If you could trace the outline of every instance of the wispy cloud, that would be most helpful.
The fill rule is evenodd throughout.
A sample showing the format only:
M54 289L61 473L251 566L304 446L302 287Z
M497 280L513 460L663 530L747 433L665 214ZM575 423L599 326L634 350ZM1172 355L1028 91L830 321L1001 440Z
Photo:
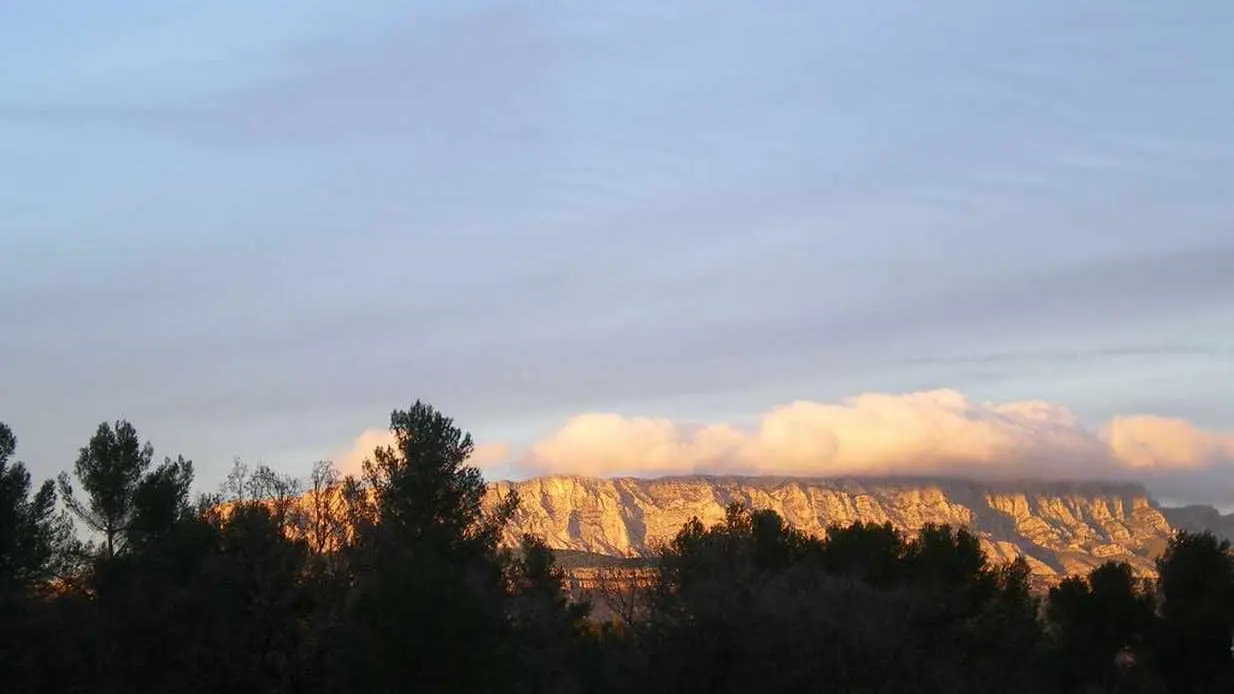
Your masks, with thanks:
M799 4L771 13L741 2L698 12L633 3L371 8L334 20L324 5L290 12L224 3L206 21L176 12L179 28L108 10L105 23L34 7L42 33L19 31L25 51L0 80L0 124L9 124L0 183L0 319L0 369L18 428L52 468L73 455L72 432L122 412L150 429L151 437L203 461L323 454L407 396L426 398L482 431L531 431L580 411L711 413L870 390L913 391L943 386L1008 400L1030 391L1098 418L1129 409L1185 414L1214 426L1232 421L1229 402L1214 386L1229 375L1228 352L1198 353L1230 344L1234 257L1229 238L1230 98L1209 79L1226 42L1229 12L1163 3L1129 13L1112 1L1093 21L1076 21L1073 3L963 4L923 12L918 2ZM1095 154L1132 165L1135 175L1065 166L1057 155ZM954 202L927 205L913 195L929 192Z
M460 416L491 419L517 412L555 412L647 402L693 393L721 393L825 377L830 363L864 376L908 367L974 365L1011 370L1022 364L1068 367L1132 358L1220 357L1231 353L1229 342L1101 345L1103 333L1124 324L1143 325L1161 317L1214 307L1234 290L1234 252L1212 247L1191 252L1077 263L1067 268L941 287L928 281L886 289L878 300L862 302L859 290L837 306L823 300L829 289L808 284L795 267L778 277L724 278L722 267L682 281L641 268L596 269L588 278L566 271L556 279L463 297L426 294L431 303L412 295L400 307L319 313L313 317L256 323L243 341L195 333L156 336L167 351L137 365L120 364L113 375L139 371L166 386L149 388L145 401L152 407L174 404L177 411L196 418L223 411L234 417L307 411L327 391L334 405L365 406L408 395L391 386L387 374L412 369L420 395L439 403L461 391L473 394L450 405L467 408ZM262 375L223 389L214 374L221 369ZM1042 337L1055 344L1085 345L1081 349L1013 347ZM1001 349L985 349L995 337ZM792 291L794 282L812 291Z
M1035 349L988 352L975 352L946 355L939 355L905 358L900 363L931 365L937 364L982 365L1031 363L1035 362L1055 364L1081 362L1097 362L1111 359L1153 357L1206 357L1221 358L1234 356L1234 346L1191 344L1162 344L1158 345L1133 345L1096 348L1056 349Z
M370 138L397 132L433 137L439 144L478 135L517 138L532 136L531 103L545 100L543 79L553 60L552 45L534 31L533 13L526 8L494 7L438 18L422 17L380 39L354 44L342 40L293 43L286 49L280 76L199 96L196 100L147 104L105 103L6 103L0 98L0 120L43 125L119 125L213 145L310 144L356 138Z

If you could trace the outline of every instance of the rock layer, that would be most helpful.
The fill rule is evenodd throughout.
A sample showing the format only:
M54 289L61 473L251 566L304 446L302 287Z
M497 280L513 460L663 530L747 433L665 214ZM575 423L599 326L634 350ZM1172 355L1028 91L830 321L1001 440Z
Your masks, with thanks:
M823 479L690 476L654 479L553 476L518 482L493 482L487 502L516 490L521 505L506 533L505 542L515 544L523 532L542 536L552 548L626 557L649 556L694 516L709 525L723 520L725 507L734 500L756 509L772 509L803 531L822 536L828 526L855 522L888 522L909 534L928 523L968 527L979 536L986 552L997 562L1025 555L1034 573L1043 576L1082 573L1107 560L1125 560L1144 576L1154 574L1154 562L1174 530L1171 520L1188 529L1209 529L1224 535L1234 528L1234 519L1210 509L1162 509L1141 485L1112 483L1035 482L981 482L935 479Z

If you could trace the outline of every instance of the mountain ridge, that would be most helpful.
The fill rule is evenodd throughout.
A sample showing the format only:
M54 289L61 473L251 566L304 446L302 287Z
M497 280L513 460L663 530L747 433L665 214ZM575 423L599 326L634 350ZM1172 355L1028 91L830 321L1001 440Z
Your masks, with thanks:
M736 500L752 508L774 510L795 526L811 534L822 535L828 526L858 521L891 524L909 534L928 522L967 527L978 535L987 554L997 562L1024 556L1036 576L1052 577L1084 572L1107 560L1127 561L1140 575L1155 576L1154 562L1176 529L1209 530L1226 537L1234 535L1234 514L1223 516L1212 507L1163 507L1137 482L1091 480L977 479L944 476L860 477L812 477L717 475L699 474L652 478L557 475L491 483L486 505L511 491L519 492L520 505L502 540L513 546L526 531L541 536L554 549L618 557L650 557L694 516L707 525L723 520L725 507Z

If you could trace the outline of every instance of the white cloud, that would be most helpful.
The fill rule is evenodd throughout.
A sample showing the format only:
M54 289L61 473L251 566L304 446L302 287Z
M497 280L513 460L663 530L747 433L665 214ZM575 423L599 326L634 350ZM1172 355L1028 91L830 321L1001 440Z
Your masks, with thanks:
M1129 467L1140 469L1165 468L1192 470L1202 470L1234 462L1234 435L1206 432L1181 419L1139 415L1113 418L1103 431L1103 439L1107 441L1118 460Z
M566 473L590 475L650 475L698 472L824 476L898 474L950 474L989 477L1082 478L1120 477L1227 466L1234 460L1234 435L1203 431L1181 420L1142 415L1116 418L1100 429L1085 428L1073 413L1061 406L1037 400L980 404L951 389L898 395L870 393L835 404L800 401L772 409L750 430L722 423L687 425L664 419L632 418L611 414L584 414L571 418L554 434L529 448L521 464L530 473Z
M976 402L951 389L903 394L868 393L836 403L798 401L769 410L750 428L724 423L684 423L662 418L630 417L608 413L583 413L570 418L554 433L517 454L503 443L478 444L470 462L490 474L515 470L523 475L654 476L691 473L808 476L896 475L958 476L982 479L1090 479L1135 480L1197 500L1234 498L1234 484L1215 484L1212 480L1234 472L1234 434L1202 430L1184 420L1147 415L1119 416L1096 428L1087 427L1066 407L1042 401ZM392 443L388 431L374 429L363 432L336 461L344 472L356 472L375 447Z

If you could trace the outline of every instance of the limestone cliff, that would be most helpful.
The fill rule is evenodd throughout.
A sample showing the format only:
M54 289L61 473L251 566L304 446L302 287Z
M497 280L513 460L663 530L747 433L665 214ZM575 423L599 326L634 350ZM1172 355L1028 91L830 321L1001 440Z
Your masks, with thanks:
M514 489L521 498L520 508L507 532L506 541L513 544L524 531L543 536L552 548L626 557L650 555L695 515L707 525L723 520L725 506L737 500L752 508L774 510L800 529L821 535L829 525L862 521L892 524L908 533L929 522L967 527L979 535L987 552L997 561L1024 555L1038 576L1080 573L1109 559L1127 561L1145 576L1153 574L1153 562L1173 531L1169 515L1177 510L1159 508L1143 487L1133 484L1044 482L994 483L933 479L817 479L691 476L653 479L550 476L519 482L496 482L491 487L489 501ZM1193 509L1182 510L1178 522L1191 529L1205 527L1223 533L1232 518Z

